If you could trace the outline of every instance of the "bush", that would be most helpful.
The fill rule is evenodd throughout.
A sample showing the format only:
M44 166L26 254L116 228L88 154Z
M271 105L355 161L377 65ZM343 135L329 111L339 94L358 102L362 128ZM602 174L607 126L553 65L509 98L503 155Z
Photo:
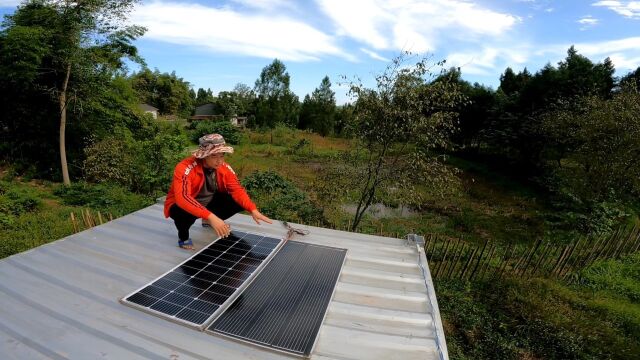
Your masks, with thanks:
M296 187L290 182L278 174L272 171L266 171L264 172L255 172L243 179L242 184L252 197L264 214L274 219L297 222L308 222L324 221L322 209L313 203L304 192Z
M33 191L29 189L13 187L8 183L4 182L0 182L0 214L4 214L0 220L0 223L5 223L10 221L11 215L16 216L28 212L30 212L37 209L41 203L39 196Z
M88 207L118 216L127 214L153 204L154 198L137 194L133 194L118 186L113 184L91 184L84 182L78 182L67 186L61 185L54 189L54 194L61 198L64 204L68 205L77 206Z
M187 143L186 138L181 135L174 135L167 133L161 133L150 139L138 141L127 137L121 138L112 137L101 140L85 149L86 155L84 166L86 181L100 183L113 183L123 186L132 191L147 194L154 194L160 192L164 192L170 183L175 164L181 159L183 150Z
M191 140L197 143L200 137L207 134L217 133L223 136L226 142L230 144L238 144L241 136L239 129L227 121L199 121L194 123L189 127L193 129L191 133Z

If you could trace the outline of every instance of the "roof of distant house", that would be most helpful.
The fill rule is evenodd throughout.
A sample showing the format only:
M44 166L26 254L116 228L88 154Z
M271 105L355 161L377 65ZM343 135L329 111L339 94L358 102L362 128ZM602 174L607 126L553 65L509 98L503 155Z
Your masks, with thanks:
M145 111L158 111L158 108L155 107L151 105L145 103L143 104L139 104L138 107L140 110Z
M198 116L201 115L217 115L214 113L215 109L215 105L212 103L207 103L196 107L194 115Z

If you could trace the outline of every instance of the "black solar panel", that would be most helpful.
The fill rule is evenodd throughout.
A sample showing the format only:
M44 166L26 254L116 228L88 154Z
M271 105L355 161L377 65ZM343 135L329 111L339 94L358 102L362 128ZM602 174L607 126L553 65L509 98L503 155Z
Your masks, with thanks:
M201 328L211 319L224 310L237 296L241 288L256 275L263 264L270 259L280 246L282 240L233 230L232 235L214 242L148 285L136 291L123 299L124 303L182 323Z
M334 290L346 254L346 250L288 241L269 264L232 304L206 330L297 355L309 356L311 352Z

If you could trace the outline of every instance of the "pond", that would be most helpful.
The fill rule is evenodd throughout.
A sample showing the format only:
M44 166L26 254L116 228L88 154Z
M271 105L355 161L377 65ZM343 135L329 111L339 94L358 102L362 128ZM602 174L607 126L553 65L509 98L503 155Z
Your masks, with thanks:
M402 205L396 208L387 206L381 203L372 204L367 210L366 214L374 219L389 218L395 218L400 217L405 218L413 216L419 213L415 211L406 206ZM344 204L341 209L353 216L356 212L357 208L357 204Z

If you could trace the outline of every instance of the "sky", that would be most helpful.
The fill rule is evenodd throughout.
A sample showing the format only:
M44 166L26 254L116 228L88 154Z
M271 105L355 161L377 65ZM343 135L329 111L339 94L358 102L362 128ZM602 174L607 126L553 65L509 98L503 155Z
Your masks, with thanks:
M216 1L190 0L155 0L141 2L130 16L130 22L147 27L147 33L135 43L149 68L176 74L192 84L194 89L209 88L215 93L231 90L239 82L253 87L263 68L277 58L283 61L291 78L291 88L301 99L317 87L325 75L330 77L339 104L349 101L342 76L352 79L359 76L366 85L373 86L373 77L382 71L392 58L405 51L429 56L433 62L445 60L445 67L460 67L463 79L495 88L499 86L499 77L508 66L518 72L526 67L531 72L536 72L548 63L555 65L564 58L569 47L574 44L578 52L597 63L610 56L616 68L616 76L622 76L640 66L640 1L556 0L322 0L295 1L283 0L238 0ZM0 0L0 14L11 14L21 1Z

